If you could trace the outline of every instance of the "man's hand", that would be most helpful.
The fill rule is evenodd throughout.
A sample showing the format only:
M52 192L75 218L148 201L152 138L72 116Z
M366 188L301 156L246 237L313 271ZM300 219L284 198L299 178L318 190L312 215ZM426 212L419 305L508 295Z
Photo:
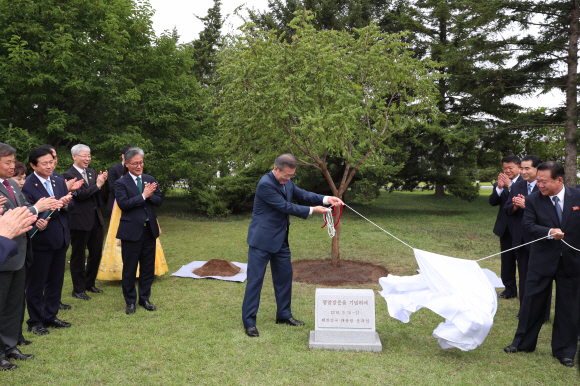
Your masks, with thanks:
M560 240L564 238L564 233L558 228L554 228L550 230L549 234L556 240Z
M62 204L63 207L65 207L69 204L72 199L72 194L70 192L65 196L61 197L59 200Z
M98 175L96 183L99 189L102 187L107 179L108 175L108 171L102 172L101 170Z
M84 183L85 183L84 179L78 180L75 178L66 181L67 188L69 192L73 192L81 188Z
M38 221L36 223L37 228L40 230L44 230L48 224L48 222L50 219L50 217L46 219L38 219Z
M56 200L54 196L53 196L49 198L44 197L38 200L34 205L37 209L39 213L41 213L47 210L54 210L62 208L63 205L60 201Z
M525 209L525 196L524 196L520 194L519 193L517 197L513 197L512 200L515 209L516 207L518 208Z
M3 206L7 201L6 197L2 196L0 196L0 206Z
M332 210L328 208L323 206L317 206L313 207L313 213L322 214L328 213Z
M32 224L37 220L37 216L32 214L26 207L19 207L15 209L9 210L0 217L0 236L2 236L11 239L24 233L32 229ZM0 208L0 213L2 213L4 209Z
M333 196L328 196L327 198L327 202L332 205L334 206L339 205L344 205L343 201L337 197Z
M511 185L512 184L511 181L507 175L503 173L500 173L498 176L498 186L497 186L499 189L503 189L504 187L504 186L509 188Z
M157 187L157 183L154 183L150 184L146 183L143 191L143 195L146 199L151 197L155 191Z

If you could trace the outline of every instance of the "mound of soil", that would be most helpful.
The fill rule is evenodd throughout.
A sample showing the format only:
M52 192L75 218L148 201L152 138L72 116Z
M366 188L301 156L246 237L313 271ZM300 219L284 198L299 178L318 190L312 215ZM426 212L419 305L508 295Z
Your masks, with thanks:
M375 264L364 262L344 260L340 260L340 267L334 267L330 260L301 260L292 262L293 268L293 281L311 284L318 284L328 286L342 286L356 284L378 283L379 278L388 276L389 271L385 268Z
M192 273L201 277L212 276L218 276L227 277L234 276L239 273L241 269L233 264L229 261L224 259L211 259L203 265L203 266L192 271Z

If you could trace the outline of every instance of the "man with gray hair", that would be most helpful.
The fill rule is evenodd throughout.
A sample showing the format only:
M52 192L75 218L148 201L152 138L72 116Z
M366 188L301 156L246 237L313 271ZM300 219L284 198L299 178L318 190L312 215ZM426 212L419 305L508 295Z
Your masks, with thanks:
M257 185L251 222L248 233L247 240L249 246L246 289L242 307L242 319L246 334L251 337L258 337L259 333L256 327L256 320L264 277L268 263L270 262L277 306L276 324L285 324L293 326L300 326L305 324L301 321L294 319L291 310L292 274L292 267L288 242L289 220L290 215L306 219L313 213L323 214L330 210L322 205L338 205L343 203L338 197L324 196L306 191L295 186L291 180L295 175L297 164L295 157L290 154L284 154L275 159L274 168L270 173L263 176ZM313 207L292 204L293 200L309 205L318 205Z
M77 299L90 300L86 292L99 293L103 292L94 285L101 259L104 233L103 228L103 219L100 209L102 203L100 193L101 188L107 180L107 171L97 173L88 167L91 161L91 150L87 145L79 144L72 147L71 152L74 162L71 168L64 173L64 179L71 180L84 181L83 185L73 193L74 206L69 215L70 242L72 246L70 261L70 269L73 286L72 296ZM85 268L85 249L89 249Z

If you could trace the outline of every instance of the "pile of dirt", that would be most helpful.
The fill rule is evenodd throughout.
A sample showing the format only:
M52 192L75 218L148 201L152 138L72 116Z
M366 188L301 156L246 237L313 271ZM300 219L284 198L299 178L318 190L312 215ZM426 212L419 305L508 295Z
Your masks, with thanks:
M340 260L340 267L334 267L330 260L300 260L292 262L293 268L293 281L311 284L318 284L328 286L342 286L356 284L378 283L379 278L388 276L389 271L385 268L375 264L365 262Z
M225 259L211 259L203 265L203 266L192 271L192 273L201 277L214 276L218 276L227 277L234 276L239 273L241 269L233 264L229 261Z

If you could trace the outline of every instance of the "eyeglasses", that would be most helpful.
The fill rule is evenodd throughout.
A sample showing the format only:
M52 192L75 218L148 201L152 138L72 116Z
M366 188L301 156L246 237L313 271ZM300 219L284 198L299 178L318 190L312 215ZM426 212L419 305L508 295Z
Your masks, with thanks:
M290 175L286 174L283 174L283 177L287 179L291 179L295 177L295 174Z
M91 158L91 155L90 154L86 155L76 154L76 156L83 158Z
M144 162L140 162L136 163L127 163L127 164L132 166L135 167L139 167L144 165Z

